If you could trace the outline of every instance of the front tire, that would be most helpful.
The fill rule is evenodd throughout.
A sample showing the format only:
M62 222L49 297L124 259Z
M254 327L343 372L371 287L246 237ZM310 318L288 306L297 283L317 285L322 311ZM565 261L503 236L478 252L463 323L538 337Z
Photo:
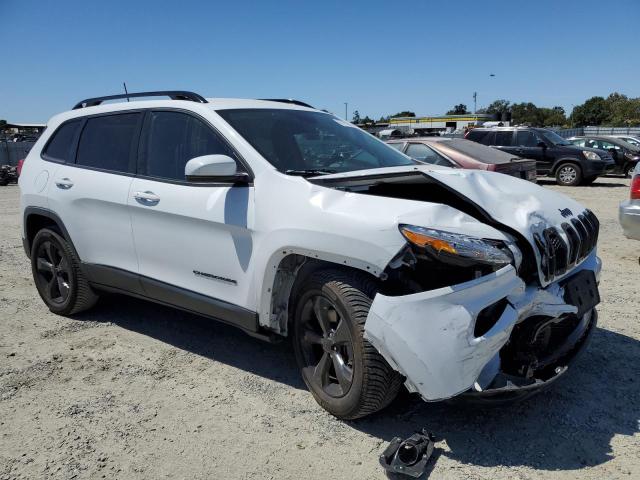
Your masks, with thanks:
M356 419L375 412L389 405L396 396L403 382L402 376L393 370L385 360L367 340L363 338L365 321L377 288L372 279L358 272L336 269L328 269L312 273L296 296L293 323L293 340L296 359L304 381L317 402L330 413L341 419Z
M39 294L51 312L61 315L71 315L91 308L99 298L91 288L88 281L80 269L80 261L72 248L66 240L55 231L46 228L39 231L34 238L31 249L32 274Z
M556 175L556 181L558 185L567 186L575 186L579 185L582 181L582 171L579 165L572 163L564 163L557 168Z

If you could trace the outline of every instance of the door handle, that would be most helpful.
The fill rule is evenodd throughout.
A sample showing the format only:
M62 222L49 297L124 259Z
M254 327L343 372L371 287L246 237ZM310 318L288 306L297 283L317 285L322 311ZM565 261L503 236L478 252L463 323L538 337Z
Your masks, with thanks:
M74 184L70 179L65 177L55 182L56 186L61 189L66 190L70 189Z
M150 191L141 192L139 191L134 193L134 198L141 204L145 206L153 206L158 204L161 198L152 192Z

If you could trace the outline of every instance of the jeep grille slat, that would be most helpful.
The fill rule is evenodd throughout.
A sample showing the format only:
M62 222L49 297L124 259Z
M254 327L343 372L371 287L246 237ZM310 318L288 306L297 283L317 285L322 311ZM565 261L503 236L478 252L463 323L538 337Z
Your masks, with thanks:
M587 257L596 246L599 232L599 222L596 216L590 210L586 210L575 218L571 219L570 223L564 222L561 226L568 240L563 239L558 228L550 227L544 230L541 235L535 234L534 239L541 258L540 268L545 279L548 282L559 276L563 275L567 270Z

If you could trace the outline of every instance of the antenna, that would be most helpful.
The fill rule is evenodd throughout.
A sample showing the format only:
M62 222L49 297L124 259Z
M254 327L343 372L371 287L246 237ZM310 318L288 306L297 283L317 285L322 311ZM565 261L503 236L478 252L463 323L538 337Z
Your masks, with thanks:
M123 85L126 96L127 102L131 101L130 100L128 94L126 83L127 82L123 82Z

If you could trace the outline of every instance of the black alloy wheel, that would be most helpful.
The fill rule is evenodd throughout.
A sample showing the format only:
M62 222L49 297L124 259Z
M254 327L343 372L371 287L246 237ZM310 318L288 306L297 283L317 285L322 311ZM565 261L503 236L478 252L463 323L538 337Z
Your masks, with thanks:
M316 388L321 390L331 397L336 398L342 397L348 393L353 381L354 355L353 342L347 321L342 318L337 308L330 299L322 295L316 295L309 298L305 303L302 309L302 317L301 348L306 366L303 369L306 377L310 379Z
M39 294L49 309L54 313L62 315L71 315L92 307L98 299L98 295L94 292L80 267L81 263L71 245L58 232L48 228L42 228L35 236L31 244L31 261L33 278Z
M356 419L380 410L392 402L405 379L390 366L376 349L364 337L364 327L372 301L377 292L377 283L371 275L347 269L328 268L315 271L302 279L292 298L292 336L296 359L304 381L315 399L325 410L341 419Z
M71 271L69 263L58 245L51 240L48 240L41 243L35 253L36 257L36 282L38 286L38 290L42 292L46 295L48 302L61 305L68 299L70 293Z

